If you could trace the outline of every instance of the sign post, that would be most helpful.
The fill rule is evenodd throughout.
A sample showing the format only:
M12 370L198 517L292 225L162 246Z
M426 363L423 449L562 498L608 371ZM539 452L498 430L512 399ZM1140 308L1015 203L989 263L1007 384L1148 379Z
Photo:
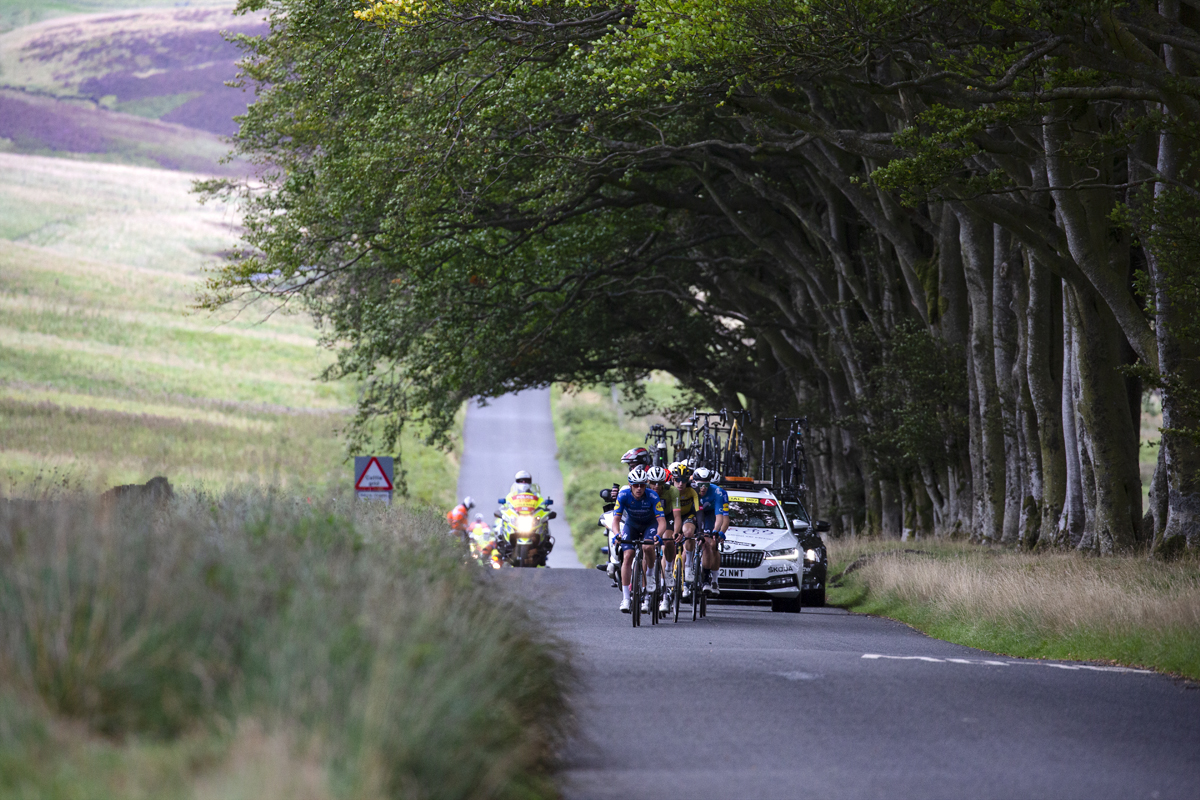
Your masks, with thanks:
M360 500L371 500L380 501L390 504L394 485L394 458L386 456L356 456L354 468L356 496Z

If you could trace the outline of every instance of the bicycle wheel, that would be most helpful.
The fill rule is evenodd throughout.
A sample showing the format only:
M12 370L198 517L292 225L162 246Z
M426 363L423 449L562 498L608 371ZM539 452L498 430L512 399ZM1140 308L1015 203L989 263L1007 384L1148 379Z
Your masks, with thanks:
M633 560L633 567L631 579L631 615L633 627L639 627L641 622L640 618L641 600L641 596L644 586L641 573L641 565L640 548L636 548Z
M662 615L659 611L659 605L662 595L662 568L659 563L658 555L655 555L654 562L654 569L649 571L654 573L654 590L650 595L650 625L658 625L660 616Z
M679 617L682 600L682 586L683 580L682 555L677 555L673 565L672 600L673 614L675 623L679 622ZM682 548L682 544L678 545Z

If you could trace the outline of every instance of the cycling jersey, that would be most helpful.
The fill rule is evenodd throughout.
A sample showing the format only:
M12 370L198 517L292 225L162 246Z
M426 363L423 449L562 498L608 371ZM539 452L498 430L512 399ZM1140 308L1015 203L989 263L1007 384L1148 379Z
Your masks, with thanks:
M677 498L675 506L679 508L683 518L686 519L694 515L701 506L700 499L694 488L690 487L680 490L675 490Z
M657 534L657 519L664 517L662 501L656 492L647 488L640 500L634 497L631 488L626 485L618 494L614 513L622 513L621 550L626 551L635 546L631 542L651 538Z
M729 516L729 502L727 493L718 486L710 484L705 494L699 498L702 522L706 531L711 531L715 524L716 516L721 515Z
M657 518L664 517L662 500L656 492L647 487L641 499L634 498L631 487L626 486L618 492L614 513L622 515L625 521L648 522L654 522Z
M673 512L678 503L679 497L678 493L673 486L668 485L662 491L656 491L662 501L664 514L670 523L673 516Z

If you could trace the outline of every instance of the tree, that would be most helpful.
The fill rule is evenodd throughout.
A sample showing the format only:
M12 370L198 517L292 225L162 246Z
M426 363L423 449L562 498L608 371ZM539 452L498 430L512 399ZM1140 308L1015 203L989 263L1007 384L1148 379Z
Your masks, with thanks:
M265 168L265 189L209 183L209 191L241 191L248 207L248 249L212 280L210 304L247 292L301 300L319 316L340 356L335 372L364 381L359 421L425 419L442 431L462 399L560 380L632 379L665 368L704 401L812 414L818 502L835 514L839 529L959 531L998 541L1078 546L1104 553L1142 540L1137 420L1142 380L1162 386L1170 406L1164 477L1197 453L1184 400L1195 338L1162 297L1190 283L1191 262L1166 253L1186 240L1191 167L1165 168L1162 156L1196 116L1197 88L1165 48L1200 54L1200 39L1184 16L1128 3L906 3L646 2L625 6L564 2L379 3L371 7L284 0L272 5L272 34L252 47L246 75L262 87L238 137L238 148ZM1191 531L1195 482L1174 478L1157 531ZM1175 227L1133 211L1114 221L1146 185L1154 207L1180 203ZM1144 262L1146 294L1132 280Z

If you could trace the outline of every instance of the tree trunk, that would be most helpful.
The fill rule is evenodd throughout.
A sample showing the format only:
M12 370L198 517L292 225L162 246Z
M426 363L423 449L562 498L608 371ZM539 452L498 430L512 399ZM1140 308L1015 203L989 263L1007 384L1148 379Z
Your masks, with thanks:
M1082 538L1085 522L1085 508L1083 487L1082 468L1074 394L1076 364L1078 359L1077 337L1078 333L1072 320L1070 291L1063 285L1063 313L1064 351L1060 411L1061 415L1064 446L1065 476L1063 510L1052 541L1047 543L1057 546L1074 546Z
M1183 308L1173 301L1169 290L1171 279L1154 253L1148 252L1154 287L1156 314L1156 340L1160 373L1165 380L1162 391L1163 429L1159 467L1156 471L1155 482L1159 480L1159 469L1165 468L1167 519L1156 539L1154 552L1169 559L1179 552L1181 543L1194 547L1200 545L1200 447L1195 439L1179 432L1182 428L1200 429L1200 418L1177 398L1177 387L1200 387L1200 343L1186 340L1176 335L1180 323L1197 311L1193 308ZM1159 139L1158 172L1168 179L1176 179L1180 172L1181 147L1174 132L1165 129ZM1186 74L1186 64L1173 45L1163 45L1164 63L1174 75ZM1180 13L1179 0L1162 0L1159 11L1169 20L1178 22ZM1160 182L1155 185L1156 200L1168 189L1168 183Z
M1029 277L1029 294L1026 312L1027 326L1025 367L1030 399L1037 422L1038 446L1040 454L1040 526L1027 546L1033 547L1041 540L1050 545L1055 541L1058 522L1062 514L1066 492L1067 466L1063 437L1062 366L1062 344L1064 337L1061 328L1062 311L1060 307L1061 282L1054 280L1047 269L1031 255L1028 259Z
M1017 318L1014 309L1014 285L1023 280L1023 270L1019 253L1012 243L1011 238L998 226L993 226L993 247L994 257L992 291L993 364L1000 410L1005 461L1004 508L1000 542L1013 545L1018 541L1024 493L1022 447L1018 432L1018 388L1014 378L1014 366L1017 360L1018 342Z
M1125 380L1119 369L1122 362L1120 332L1107 306L1096 293L1083 290L1074 290L1072 301L1079 320L1078 362L1076 366L1081 396L1078 412L1086 432L1095 496L1092 536L1084 544L1105 555L1130 550L1137 544L1141 517L1141 487L1138 463L1138 433L1133 426Z
M993 269L992 226L967 213L959 213L960 237L971 316L968 358L971 370L978 422L977 458L973 458L979 471L975 478L976 534L985 540L1000 542L1003 532L1005 501L1005 458L1003 425L996 381L994 345L992 331L992 275Z

